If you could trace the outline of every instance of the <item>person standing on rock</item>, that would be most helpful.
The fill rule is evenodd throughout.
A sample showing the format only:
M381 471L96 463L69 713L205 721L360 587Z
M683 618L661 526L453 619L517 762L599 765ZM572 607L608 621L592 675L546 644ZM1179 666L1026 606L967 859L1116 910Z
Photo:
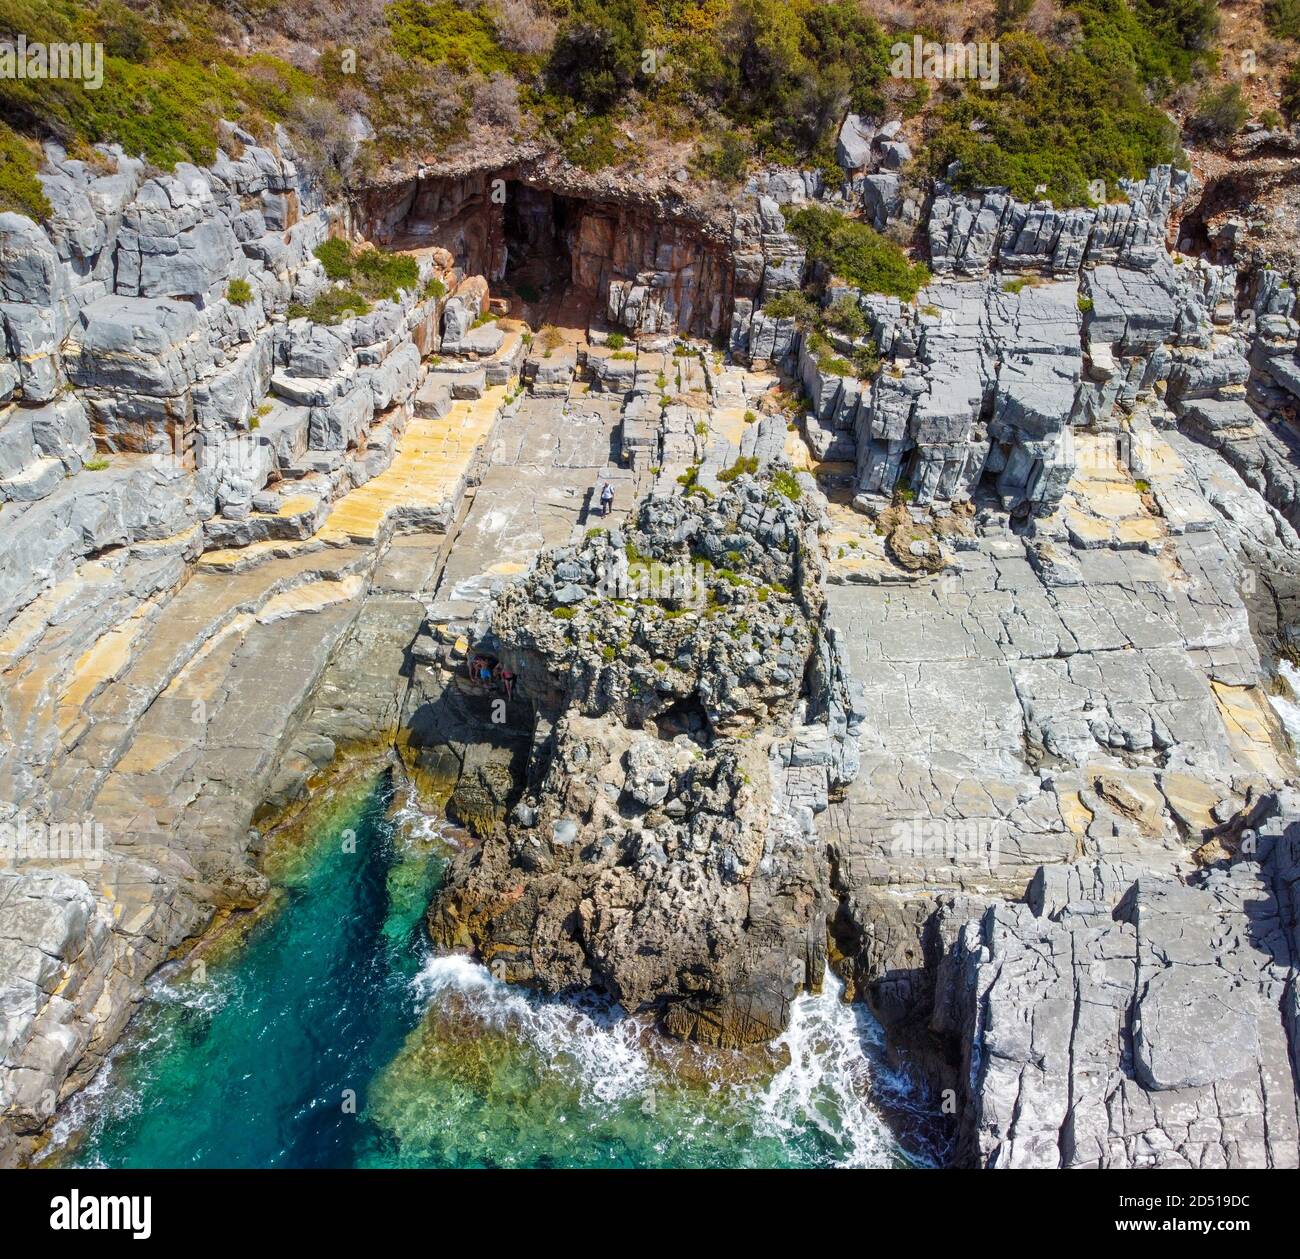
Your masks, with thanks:
M608 516L612 507L614 496L614 491L612 485L607 481L602 484L599 496L602 510L601 512L602 516Z

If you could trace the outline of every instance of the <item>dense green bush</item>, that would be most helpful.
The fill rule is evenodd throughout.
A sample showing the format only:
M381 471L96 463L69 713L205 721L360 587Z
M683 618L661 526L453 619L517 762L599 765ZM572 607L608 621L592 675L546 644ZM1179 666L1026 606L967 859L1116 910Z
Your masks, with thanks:
M1240 85L1235 82L1204 90L1197 100L1195 109L1189 120L1189 128L1197 135L1210 141L1225 141L1240 131L1250 116L1250 107L1242 92Z
M397 0L386 7L385 14L394 49L404 57L417 58L432 65L447 65L458 71L476 70L484 75L507 72L511 67L511 59L500 43L498 32L488 6L466 7L449 0Z
M1279 39L1300 39L1300 0L1267 0L1264 9L1264 20L1270 34Z
M869 293L894 295L910 302L931 277L925 265L911 263L903 249L864 223L849 219L836 212L809 204L787 216L787 228L803 243L811 262L824 264L835 275Z
M857 301L847 295L838 299L825 309L823 316L826 325L851 338L860 338L866 336L869 330L868 321Z
M956 178L960 187L1004 186L1023 199L1045 194L1060 206L1088 204L1090 181L1102 180L1110 196L1120 177L1141 178L1150 166L1179 159L1175 124L1149 100L1138 76L1133 48L1122 39L1090 35L1068 50L1050 49L1034 36L1015 31L1001 39L1000 88L987 92L973 85L936 111L937 128L931 139L931 166L939 174L955 161L961 164Z
M12 211L37 219L45 218L52 210L36 175L38 160L33 148L4 123L0 123L0 212Z
M744 176L749 155L749 145L736 133L729 130L722 133L716 142L704 148L698 155L695 165L705 176L727 185L733 185L740 182Z
M1300 120L1300 61L1295 61L1287 70L1280 83L1280 105L1283 113L1289 122Z
M645 81L642 56L648 42L641 7L635 0L578 0L572 15L560 29L547 66L547 77L550 87L592 111L602 113L623 102L633 86Z
M334 287L326 290L316 297L310 305L305 307L296 303L290 305L288 312L289 318L306 317L317 323L331 325L337 324L346 318L362 316L369 313L371 306L363 295L351 288Z
M314 252L330 280L347 282L363 297L373 300L396 299L399 288L414 293L419 281L419 266L416 259L406 254L389 253L373 248L354 249L346 240L335 238L323 242Z
M676 53L687 63L690 88L712 102L732 123L744 126L759 150L777 160L797 160L833 147L834 133L846 109L868 113L881 111L884 102L879 90L888 70L888 41L874 20L853 0L736 0L725 23L707 39L681 40Z
M315 255L322 265L327 277L334 281L350 279L353 273L352 249L348 242L341 238L333 238L325 241L314 250Z
M777 295L763 306L765 314L777 319L786 319L793 318L800 327L809 327L816 321L818 310L816 304L803 293L797 290L791 290Z

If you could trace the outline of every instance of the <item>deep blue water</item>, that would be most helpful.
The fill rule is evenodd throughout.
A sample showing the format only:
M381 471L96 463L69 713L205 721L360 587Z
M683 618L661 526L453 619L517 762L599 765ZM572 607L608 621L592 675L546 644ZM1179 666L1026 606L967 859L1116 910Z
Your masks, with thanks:
M832 976L819 996L800 999L791 1027L766 1055L727 1056L663 1040L644 1023L603 1005L550 1002L498 983L468 958L431 956L423 937L422 914L444 868L449 844L438 825L409 809L389 818L389 791L382 780L323 801L305 840L270 854L267 867L279 895L242 938L210 956L204 976L187 961L157 979L112 1061L63 1124L67 1162L118 1167L585 1166L899 1166L934 1158L930 1110L882 1061L879 1029L863 1008L842 1004Z

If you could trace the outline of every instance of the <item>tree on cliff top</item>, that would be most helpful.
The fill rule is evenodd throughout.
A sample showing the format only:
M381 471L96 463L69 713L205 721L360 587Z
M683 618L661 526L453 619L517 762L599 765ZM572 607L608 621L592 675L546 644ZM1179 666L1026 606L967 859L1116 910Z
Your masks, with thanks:
M637 84L645 80L643 57L646 50L646 32L637 0L581 0L574 13L560 28L547 67L547 80L551 87L596 113L603 113L620 103Z

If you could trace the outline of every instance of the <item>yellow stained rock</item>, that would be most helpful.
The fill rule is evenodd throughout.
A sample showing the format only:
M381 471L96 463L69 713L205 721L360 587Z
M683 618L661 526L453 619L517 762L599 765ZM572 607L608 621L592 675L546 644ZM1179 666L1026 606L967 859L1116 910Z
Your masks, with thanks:
M1059 791L1057 799L1058 807L1062 820L1068 831L1074 834L1084 834L1092 821L1093 814L1082 801L1077 791Z
M153 773L169 764L191 745L171 738L146 732L136 734L131 745L116 764L115 772L119 774L146 774Z
M1275 713L1259 687L1232 686L1212 679L1211 685L1217 707L1231 743L1240 756L1257 771L1275 781L1286 779L1294 770L1292 759L1286 748L1285 737Z
M250 614L240 613L208 638L165 688L163 694L170 697L181 695L193 699L214 699L224 675L219 671L208 675L202 667L217 648L232 636L241 638L255 620Z
M415 417L407 427L389 469L341 499L317 537L329 544L342 544L351 541L372 542L378 538L389 515L399 508L437 508L453 499L475 455L489 435L505 395L507 386L492 386L479 399L458 401L442 419Z
M1214 827L1217 823L1211 811L1219 798L1220 792L1201 780L1184 773L1168 772L1161 776L1161 788L1173 812L1192 830L1206 830Z
M278 594L267 600L255 617L258 622L264 624L291 616L318 611L332 604L353 599L364 590L365 580L359 575L352 575L339 580L328 579L304 584Z

